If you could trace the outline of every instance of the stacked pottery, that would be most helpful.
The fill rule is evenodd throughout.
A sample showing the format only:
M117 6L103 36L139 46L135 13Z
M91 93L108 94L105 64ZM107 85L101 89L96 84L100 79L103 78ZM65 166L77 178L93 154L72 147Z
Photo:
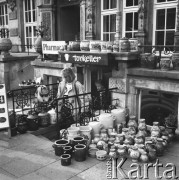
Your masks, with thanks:
M55 150L55 155L60 156L64 153L64 152L63 148L69 144L69 141L65 140L57 140L57 142L56 140L52 146Z
M127 123L127 127L134 127L137 131L138 126L136 118L136 116L132 115L129 117L129 122Z
M153 125L151 129L151 137L155 138L159 138L160 137L160 133L159 122L153 122Z

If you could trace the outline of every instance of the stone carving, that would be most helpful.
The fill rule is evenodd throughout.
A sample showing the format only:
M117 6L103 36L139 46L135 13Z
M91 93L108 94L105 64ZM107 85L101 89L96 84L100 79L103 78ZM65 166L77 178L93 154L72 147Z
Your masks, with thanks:
M127 92L126 79L114 78L110 78L109 81L109 88L116 88L117 87L118 88L117 91L118 92L122 93L126 93Z
M7 4L8 4L8 8L12 10L10 11L14 11L14 9L16 5L16 0L6 0Z

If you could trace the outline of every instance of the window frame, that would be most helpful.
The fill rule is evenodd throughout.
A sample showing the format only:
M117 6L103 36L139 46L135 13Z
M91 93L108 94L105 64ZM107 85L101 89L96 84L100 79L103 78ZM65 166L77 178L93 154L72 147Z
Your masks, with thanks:
M30 51L31 52L35 52L34 44L37 38L37 34L35 31L33 34L33 30L34 26L36 30L37 26L37 8L36 4L35 5L35 9L32 9L33 5L32 7L32 2L33 0L27 0L29 1L30 1L30 9L26 11L25 8L25 2L26 0L23 0L23 5L24 21L24 31L25 45L27 45L27 39L31 39L31 44L29 45L33 47L29 47L29 48L28 50L26 46L25 49ZM26 13L27 13L30 12L31 16L31 20L30 22L26 22ZM30 26L32 31L30 32L32 33L31 36L27 36L27 33L26 28L29 28ZM33 11L35 11L35 17L33 15ZM33 19L34 17L35 19L35 21L33 21ZM36 3L36 1L34 0L34 2Z
M123 18L122 23L122 37L125 37L126 31L125 27L126 29L126 14L129 13L133 13L133 16L136 11L138 14L138 5L136 6L132 6L126 7L126 0L124 0L123 3L123 16L122 20ZM136 30L129 31L133 33L131 34L136 34L134 33L138 32L138 27L137 30ZM132 17L134 18L134 16ZM133 20L134 23L134 19Z
M156 18L157 14L157 10L162 10L163 8L166 12L166 9L176 8L176 12L175 25L175 29L170 29L170 31L172 30L176 31L177 21L177 5L178 1L177 0L168 2L165 2L157 3L157 0L154 1L154 6L153 10L154 8L153 23L153 29L152 44L153 46L156 45L156 34L157 30L156 28L157 16ZM165 19L165 29L160 29L163 30L164 30L165 34L166 37L166 17ZM166 39L164 39L164 46L166 43Z
M104 11L103 6L103 4L104 0L101 0L101 40L103 40L103 33L104 35L103 26L104 25L103 18L105 16L114 15L115 14L116 15L119 10L119 2L120 1L116 0L117 4L116 3L116 8L110 9L105 9ZM110 30L108 33L109 33L109 35L114 33L112 32L111 34ZM109 37L109 42L110 40L110 35Z
M2 16L4 20L4 24L2 25L0 25L0 27L3 27L8 28L9 24L9 19L8 7L7 3L4 3L0 4L1 7L2 5L4 13L3 15L0 15L0 19ZM5 5L7 9L7 14L5 14ZM7 18L8 20L6 20L6 16Z

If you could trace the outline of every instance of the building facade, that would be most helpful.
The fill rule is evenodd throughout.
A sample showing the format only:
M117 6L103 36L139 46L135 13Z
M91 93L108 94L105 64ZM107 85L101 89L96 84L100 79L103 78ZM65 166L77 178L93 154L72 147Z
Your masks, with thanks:
M76 63L77 77L84 85L87 91L91 91L94 85L94 80L102 78L106 80L108 87L116 87L119 89L113 92L113 96L119 98L119 105L122 107L128 107L131 114L151 119L161 119L174 110L178 114L179 103L178 96L179 83L178 66L179 51L178 47L179 43L178 39L179 37L179 4L178 0L59 0L0 0L0 26L9 28L10 34L10 38L13 44L12 52L23 52L27 50L25 44L29 47L31 52L35 51L34 46L37 36L37 27L43 25L46 29L44 39L51 41L100 40L105 41L118 41L121 37L136 38L141 46L140 53L143 53L147 50L143 46L155 45L166 46L170 47L173 62L175 62L175 69L171 71L162 71L158 69L146 69L139 66L138 58L137 54L123 53L111 56L115 63L111 65L110 63L105 66L99 66L80 64ZM60 62L56 58L43 62L37 59L32 63L34 70L34 77L43 76L47 83L56 81L60 75L60 71L65 67L72 64ZM162 51L166 51L165 46ZM173 46L175 44L175 52Z

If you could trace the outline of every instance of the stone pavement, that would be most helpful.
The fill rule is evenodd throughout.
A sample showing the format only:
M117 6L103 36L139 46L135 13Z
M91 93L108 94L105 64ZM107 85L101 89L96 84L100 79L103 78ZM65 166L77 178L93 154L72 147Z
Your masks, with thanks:
M72 164L69 166L62 166L61 164L60 157L56 156L52 147L53 142L43 137L35 136L29 133L23 134L19 134L16 136L9 139L5 131L0 131L0 180L10 180L14 179L25 180L73 180L104 180L108 178L106 178L107 170L106 161L98 161L97 159L88 157L86 161L82 162L77 162L72 158ZM159 162L163 163L164 167L159 167L159 173L162 177L162 172L168 169L164 166L168 163L173 163L176 168L176 173L179 177L179 134L172 143L168 147L165 151L164 156L159 158ZM126 173L130 170L137 168L131 168L130 166L132 162L129 158L122 167ZM149 168L149 178L147 179L155 180L155 173L154 168ZM118 171L117 175L118 179L124 179ZM141 163L141 172L143 173L144 166ZM171 167L167 168L171 170Z

